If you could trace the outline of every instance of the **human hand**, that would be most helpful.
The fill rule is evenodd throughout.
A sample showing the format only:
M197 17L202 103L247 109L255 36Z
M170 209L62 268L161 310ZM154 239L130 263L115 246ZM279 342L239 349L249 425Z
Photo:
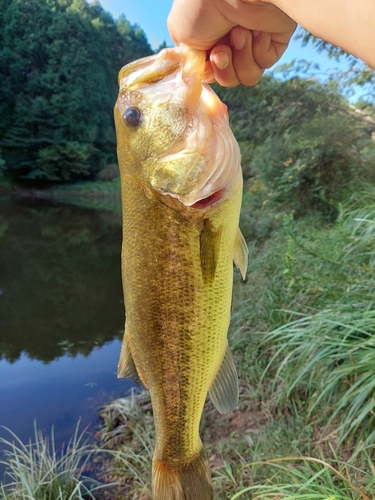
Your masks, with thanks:
M241 83L248 86L256 84L260 79L265 69L270 67L278 61L284 52L297 25L289 17L276 7L258 0L174 0L168 20L168 27L173 40L177 45L183 43L192 48L206 50L209 54L206 81L210 82L215 81L224 86L233 87Z

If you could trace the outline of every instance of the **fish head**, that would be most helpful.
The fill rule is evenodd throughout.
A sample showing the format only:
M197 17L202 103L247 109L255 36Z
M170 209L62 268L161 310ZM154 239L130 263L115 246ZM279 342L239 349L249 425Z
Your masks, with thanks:
M187 207L195 206L202 208L207 204L215 203L229 192L233 184L240 174L240 155L238 145L229 127L227 109L208 84L202 83L205 77L206 55L204 51L193 50L182 46L171 49L165 49L155 55L133 62L121 69L119 76L119 94L115 109L115 118L119 161L121 174L138 176L147 189L160 196L171 197Z

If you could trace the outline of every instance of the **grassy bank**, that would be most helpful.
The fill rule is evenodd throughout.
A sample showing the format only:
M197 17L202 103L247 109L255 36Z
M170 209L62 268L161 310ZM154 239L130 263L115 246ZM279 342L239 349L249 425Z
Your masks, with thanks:
M91 208L99 210L109 210L117 213L121 213L121 205L120 182L119 178L106 181L102 180L90 181L84 181L72 184L60 185L48 190L45 194L50 199L65 203L72 204L87 208Z
M239 407L229 415L221 415L207 402L201 425L201 432L213 473L216 499L277 499L366 500L375 498L375 473L372 462L374 453L375 362L373 334L375 330L374 287L375 279L375 188L368 184L344 195L335 216L311 210L298 217L294 216L287 204L268 203L266 191L254 189L254 183L247 186L242 214L242 226L250 248L248 279L243 284L238 274L235 278L233 317L229 337L240 376L241 390ZM108 406L103 414L102 441L113 450L115 472L108 477L121 480L127 495L150 500L150 469L154 433L150 407L142 394L139 401L119 400Z
M4 181L0 182L0 195L10 196L16 199L25 200L44 200L75 205L87 208L91 208L99 210L109 210L117 213L121 213L121 204L120 181L118 177L110 180L81 181L81 182L61 184L45 186L41 187L36 184L32 185L28 184L14 184Z
M250 251L247 282L243 283L238 272L235 277L232 325L229 332L230 342L240 377L240 405L230 415L220 415L208 400L202 420L201 433L213 474L216 499L271 499L371 500L375 498L374 442L375 432L375 312L374 303L375 275L375 188L369 183L343 195L334 215L311 210L295 215L288 204L268 200L267 191L254 180L246 186L241 223ZM148 393L114 401L104 408L97 453L89 458L99 469L103 483L118 483L106 496L105 488L89 493L95 498L150 500L151 464L154 441L152 411ZM35 496L21 497L3 492L3 498L56 498Z
M233 317L229 336L240 377L241 390L239 407L229 415L221 415L207 402L201 425L201 432L213 473L216 499L357 499L367 500L375 498L375 473L372 463L374 452L375 363L373 334L375 330L374 291L375 235L375 188L368 184L346 193L334 216L309 209L297 218L287 204L267 203L267 192L254 188L254 183L245 190L241 225L249 243L250 255L247 281L243 283L238 273L235 278ZM108 406L103 415L102 442L108 444L113 451L115 471L108 477L119 479L129 496L150 499L150 468L154 433L150 407L143 394L139 401L119 400Z
M97 197L116 196L120 196L120 181L118 177L117 178L110 180L83 181L69 184L59 185L53 188L48 189L49 196L57 198L63 198L67 199L77 197L86 197L93 198Z

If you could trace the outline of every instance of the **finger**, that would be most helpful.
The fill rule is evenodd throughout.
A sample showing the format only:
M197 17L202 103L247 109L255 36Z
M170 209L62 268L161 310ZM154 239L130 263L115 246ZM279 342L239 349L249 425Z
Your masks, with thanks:
M214 76L216 81L221 85L227 87L235 87L240 83L233 65L231 48L227 45L216 45L212 50L210 54L210 60Z
M203 50L208 50L218 43L221 38L225 36L236 23L231 22L227 17L222 14L218 8L215 0L174 0L167 21L167 25L172 39L176 45L182 43L191 48Z
M257 36L253 38L253 57L257 64L262 68L269 68L277 62L285 51L287 47L294 30L283 34L278 34L263 32L259 32Z
M230 41L232 49L232 54L233 64L237 77L241 83L247 86L254 86L262 77L264 70L263 68L259 66L253 55L253 37L251 31L238 26L232 29L230 35Z
M257 62L260 67L264 68L268 68L272 66L277 60L275 51L271 43L271 33L263 32L259 32L257 36L254 38L253 45L253 50L254 58Z

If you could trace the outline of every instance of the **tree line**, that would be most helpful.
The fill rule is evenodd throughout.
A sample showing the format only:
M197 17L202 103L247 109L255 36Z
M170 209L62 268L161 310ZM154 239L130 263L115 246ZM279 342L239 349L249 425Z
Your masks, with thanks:
M129 23L123 15L117 21L96 2L90 3L86 0L0 0L0 171L12 181L70 181L100 178L116 160L115 134L112 115L117 93L117 75L120 68L132 60L149 55L153 52L142 29ZM235 89L214 88L228 105L232 127L241 147L244 175L253 185L265 190L268 198L294 200L298 210L304 210L304 205L328 212L338 203L340 190L363 175L375 177L375 112L371 98L352 104L342 95L354 84L365 85L372 90L375 84L375 72L353 58L350 70L323 83L309 74L303 79L303 66L295 65L283 74L265 76L253 89L240 86ZM301 43L313 43L317 50L323 50L333 57L350 57L344 53L306 33Z
M131 60L152 54L152 50L142 29L136 25L131 25L124 15L115 21L109 13L105 12L98 2L89 3L85 0L0 0L0 170L11 180L67 181L81 179L93 179L101 169L115 160L115 137L112 112L117 93L117 75L120 68Z
M301 41L301 57L305 45L310 44L318 51L333 59L333 64L345 61L344 70L335 68L329 73L321 73L319 65L301 59L280 67L265 75L254 88L216 89L222 99L227 103L230 113L232 128L240 144L243 170L252 194L263 192L264 203L275 202L288 203L297 215L312 209L334 218L338 213L338 207L344 197L362 186L364 182L375 183L375 70L353 56L301 29L296 35Z

